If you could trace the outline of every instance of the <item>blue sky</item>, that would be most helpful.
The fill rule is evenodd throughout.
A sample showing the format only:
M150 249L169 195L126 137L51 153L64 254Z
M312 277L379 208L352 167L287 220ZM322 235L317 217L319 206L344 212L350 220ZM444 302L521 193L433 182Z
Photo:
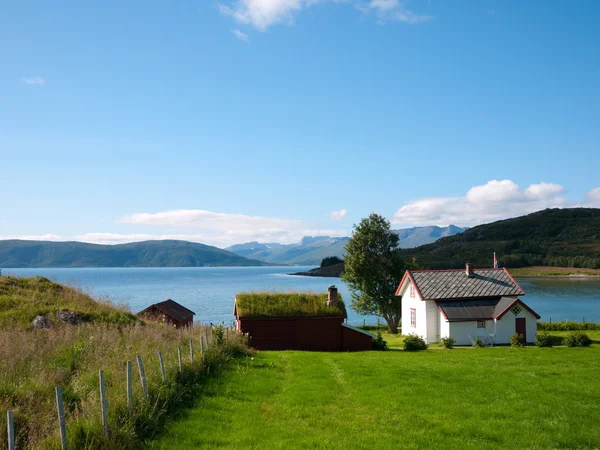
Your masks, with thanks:
M158 2L64 1L21 1L0 3L0 238L74 239L106 243L165 237L188 239L221 246L253 240L291 242L306 234L346 235L361 218L376 210L399 227L435 224L472 225L554 206L600 206L600 3L596 1L555 1L243 0Z

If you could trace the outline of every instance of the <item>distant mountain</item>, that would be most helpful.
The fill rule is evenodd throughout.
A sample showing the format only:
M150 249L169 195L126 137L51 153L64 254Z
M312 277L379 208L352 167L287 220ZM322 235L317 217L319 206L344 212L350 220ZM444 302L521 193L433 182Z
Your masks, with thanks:
M350 237L308 236L303 238L299 243L285 244L251 242L231 246L225 249L242 256L275 264L318 265L323 258L330 256L344 257L345 251L344 246ZM395 230L400 236L400 248L409 248L433 242L442 237L449 236L462 232L466 229L451 225L447 227L440 227L434 226Z
M474 227L454 236L442 238L434 243L400 251L407 258L416 258L417 264L426 269L462 268L467 260L477 267L490 267L493 263L493 253L495 252L501 267L548 266L600 268L600 209L588 208L572 208L570 209L548 209L520 217L495 222Z
M202 244L183 241L168 240L160 241L149 241L115 245L101 245L78 242L57 242L14 240L0 240L0 267L24 268L31 267L189 267L214 266L260 266L269 265L262 261L252 260L225 250Z

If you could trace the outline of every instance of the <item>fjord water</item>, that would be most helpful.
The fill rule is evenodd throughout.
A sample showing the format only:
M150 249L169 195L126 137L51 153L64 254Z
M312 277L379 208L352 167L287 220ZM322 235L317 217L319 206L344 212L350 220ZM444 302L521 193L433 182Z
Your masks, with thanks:
M233 318L233 301L235 294L240 292L265 290L274 291L301 291L326 292L328 286L335 283L348 306L348 320L349 324L376 323L376 317L359 315L350 308L350 293L347 286L338 278L324 278L287 275L288 273L305 271L313 267L235 267L219 268L80 268L58 269L41 268L29 269L3 269L3 274L19 276L44 276L58 282L77 285L97 297L109 297L113 302L126 304L133 312L137 312L149 305L170 298L197 312L194 320L207 323L230 323ZM526 294L522 299L546 320L567 320L600 322L600 280L576 279L517 279Z

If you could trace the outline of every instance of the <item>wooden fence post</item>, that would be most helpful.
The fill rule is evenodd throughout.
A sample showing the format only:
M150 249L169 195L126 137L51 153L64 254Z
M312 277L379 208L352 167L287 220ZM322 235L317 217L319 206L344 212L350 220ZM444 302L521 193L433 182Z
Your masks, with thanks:
M109 435L108 423L107 410L107 404L103 370L99 370L99 375L100 395L102 415L103 432L106 439Z
M206 348L208 351L209 345L208 331L205 331Z
M181 348L179 346L178 349L178 357L179 371L181 375L183 375L183 371L182 358Z
M130 417L133 411L132 378L132 364L129 359L126 364L126 379L127 377L126 383L127 403L128 413Z
M146 380L144 369L143 367L141 355L137 355L137 360L139 371L141 384L145 395L146 399L149 400L149 395Z
M61 445L62 450L67 450L68 448L66 432L65 416L64 411L63 398L62 393L62 389L59 385L55 388L56 396L57 406L59 422Z
M204 337L202 336L200 336L200 350L202 356L204 353Z
M193 341L191 338L189 341L190 360L190 361L193 365L194 358L193 345Z
M159 351L158 353L160 366L162 377L163 383L166 383L166 374L165 370L163 357L162 352Z
M8 446L8 450L15 450L14 431L14 427L13 414L11 410L7 410L7 424Z

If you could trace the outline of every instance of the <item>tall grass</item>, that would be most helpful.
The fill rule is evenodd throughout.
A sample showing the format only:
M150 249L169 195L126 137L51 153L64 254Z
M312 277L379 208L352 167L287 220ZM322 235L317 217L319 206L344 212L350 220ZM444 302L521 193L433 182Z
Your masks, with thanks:
M538 322L537 329L543 331L565 331L588 330L600 330L600 324L595 323L573 322Z
M230 360L247 352L245 338L232 331L219 340L221 334L211 329L197 325L191 329L178 330L168 325L131 321L124 325L119 319L112 323L105 317L127 317L127 312L115 310L108 304L99 305L80 291L66 288L70 295L81 297L83 308L89 308L90 316L97 319L77 326L56 324L52 329L34 330L27 326L9 327L4 323L0 328L0 449L6 449L6 410L11 408L14 414L17 448L57 448L59 436L54 387L62 386L67 422L67 431L70 448L85 449L132 449L153 438L164 429L165 421L193 403L203 388L205 379L218 373ZM102 431L98 376L99 368L104 370L108 403L109 439L104 438ZM27 298L26 303L35 304L35 298L44 298L37 289L29 290L17 286L13 290L6 289L0 299L4 301L6 297ZM128 414L126 392L126 360L133 362L133 388L134 406L132 416ZM150 400L146 400L142 390L135 360L138 354L142 356L149 388ZM200 354L200 337L208 333L211 344L203 358ZM163 352L168 382L163 384L157 351ZM182 349L184 360L183 374L179 373L177 347ZM196 353L193 365L189 360L189 339L193 340ZM28 323L29 315L23 314L27 320L11 320L11 324ZM57 307L50 303L41 307L51 309ZM71 304L74 310L81 311L76 302Z
M261 292L240 293L236 297L238 315L246 317L291 317L314 316L346 316L346 309L342 297L338 294L336 303L328 307L326 303L328 298L328 294L302 293L281 293Z

